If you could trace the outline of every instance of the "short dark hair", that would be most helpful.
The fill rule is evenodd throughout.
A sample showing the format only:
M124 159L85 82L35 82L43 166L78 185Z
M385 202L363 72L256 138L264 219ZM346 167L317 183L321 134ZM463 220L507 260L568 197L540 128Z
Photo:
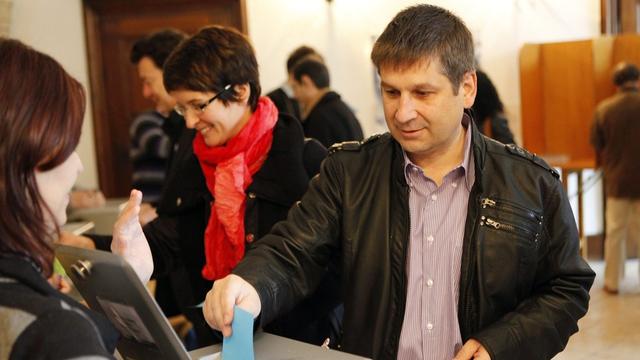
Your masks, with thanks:
M311 80L317 88L322 89L330 86L330 76L327 67L323 63L316 60L311 59L307 59L302 61L295 66L293 70L293 76L296 81L300 82L303 75L307 75Z
M472 35L462 20L447 10L433 5L415 5L402 11L396 15L376 41L372 50L371 58L375 66L379 69L385 66L391 66L397 69L407 68L423 60L438 58L447 77L453 86L455 94L466 73L474 70L474 52Z
M18 41L0 37L0 124L0 138L3 142L0 148L0 223L0 253L8 252L20 254L32 259L42 270L43 275L48 277L51 273L53 264L53 254L51 233L46 214L52 219L56 219L42 197L35 178L36 171L48 171L63 163L74 151L79 141L85 108L85 93L81 84L70 76L54 59L29 47ZM56 233L60 231L55 223Z
M308 57L310 55L316 55L318 60L324 61L321 55L314 49L308 46L304 45L295 49L289 56L286 64L288 73L292 72L295 65L303 59Z
M505 110L502 102L494 85L486 73L480 70L476 70L477 78L477 94L472 108L474 112L476 123L481 124L488 117L493 117Z
M248 102L253 112L256 109L261 90L260 86L258 66L253 48L246 36L234 29L217 25L203 28L196 34L180 44L167 60L164 67L163 79L166 91L185 90L208 92L221 92L227 84L235 85L250 84L250 96ZM237 95L233 88L219 96L225 105L230 101L237 101Z
M637 66L631 63L621 62L616 65L613 75L613 81L615 85L619 87L630 81L638 81L640 78L640 72Z
M130 57L131 63L136 64L144 57L149 57L159 69L162 69L166 60L171 53L183 40L187 38L187 35L179 30L167 28L153 33L135 42L131 50Z

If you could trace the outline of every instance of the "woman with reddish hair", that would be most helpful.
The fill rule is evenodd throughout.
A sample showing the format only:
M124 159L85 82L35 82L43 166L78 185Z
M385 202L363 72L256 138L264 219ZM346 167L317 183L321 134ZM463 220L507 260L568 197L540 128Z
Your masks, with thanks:
M60 226L66 222L66 208L69 201L69 193L82 166L75 149L79 141L85 106L85 94L81 85L74 79L53 59L17 41L0 37L0 140L0 245L0 323L2 327L0 339L0 359L34 358L63 359L80 357L111 358L118 335L107 320L54 289L46 280L52 275L53 254L52 243L59 237Z

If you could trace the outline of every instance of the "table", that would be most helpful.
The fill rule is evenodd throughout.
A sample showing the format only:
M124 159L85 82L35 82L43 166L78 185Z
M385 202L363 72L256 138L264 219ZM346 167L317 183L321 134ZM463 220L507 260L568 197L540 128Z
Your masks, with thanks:
M333 350L327 349L267 333L259 332L254 335L254 351L256 360L280 360L284 359L309 360L361 360L366 358ZM192 359L216 359L210 355L221 351L221 345L218 344L192 351L189 354Z

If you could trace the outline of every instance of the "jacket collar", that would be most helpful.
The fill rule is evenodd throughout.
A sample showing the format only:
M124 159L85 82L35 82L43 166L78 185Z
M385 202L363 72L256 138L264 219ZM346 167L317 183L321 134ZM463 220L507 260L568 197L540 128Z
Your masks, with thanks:
M33 261L26 257L14 254L1 253L0 256L0 277L7 277L15 280L31 288L35 291L44 295L49 295L56 292L54 290L39 271Z
M479 190L482 191L482 174L484 170L486 155L486 141L484 135L481 134L476 125L474 120L469 111L465 108L465 113L471 118L470 127L472 131L472 137L471 142L472 150L474 158L475 176L475 180L474 185L479 187Z
M464 113L461 121L465 132L464 137L463 160L451 171L455 171L462 167L464 174L464 179L467 190L471 190L475 179L475 170L471 144L472 132L471 121L471 117ZM407 152L403 150L405 180L410 184L410 168L421 168L412 162ZM423 174L428 177L429 177L429 174Z

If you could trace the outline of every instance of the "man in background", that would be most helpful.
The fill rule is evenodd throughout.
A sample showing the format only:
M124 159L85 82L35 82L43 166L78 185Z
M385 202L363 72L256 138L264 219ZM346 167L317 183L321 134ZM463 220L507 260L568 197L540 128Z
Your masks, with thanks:
M154 105L154 111L145 112L137 116L130 128L131 144L130 155L132 162L132 186L143 192L143 200L145 204L141 216L141 223L145 224L157 216L155 209L160 199L167 167L167 163L171 150L172 137L175 141L179 135L180 124L183 120L173 110L176 101L166 92L163 82L163 73L162 68L166 59L176 46L187 36L178 30L166 29L151 34L135 42L131 50L130 57L131 62L136 66L142 85L142 93L145 99L152 101Z
M476 70L477 76L477 95L473 106L474 116L478 129L485 135L505 144L515 144L514 137L509 127L509 123L504 112L504 106L493 83L487 74L480 70Z
M133 167L133 187L143 192L143 202L140 213L140 222L143 226L158 217L156 206L160 213L175 213L180 204L176 204L175 187L166 185L174 182L166 176L170 167L185 166L179 163L191 163L177 156L181 136L186 129L183 118L173 110L177 102L165 90L163 79L163 67L166 60L174 49L187 37L183 32L173 29L163 29L138 40L134 44L130 53L130 62L136 66L142 85L142 93L145 98L153 102L155 110L142 113L135 119L130 128L131 142L131 156ZM188 313L190 302L185 298L190 292L185 269L181 267L166 276L156 278L155 298L166 316L171 317L186 313L188 318L196 325L197 339L186 339L187 348L196 347L196 343L207 344L209 340L204 339L208 333L198 329L198 318Z
M309 58L305 58L296 65L293 70L292 86L295 98L299 101L303 108L302 117L305 136L315 138L328 148L335 143L354 140L363 140L363 134L360 124L354 113L342 99L340 95L330 89L330 76L327 68L322 62Z
M282 84L282 86L268 93L267 95L274 103L280 112L289 114L299 120L301 120L301 110L298 101L294 98L293 91L291 88L291 84L293 77L293 69L298 62L305 58L312 58L322 62L323 60L322 56L309 46L304 45L295 49L289 56L286 63L288 77L286 82Z
M626 240L635 241L638 246L640 258L640 162L637 157L640 152L640 95L638 91L640 72L636 65L624 62L617 64L612 78L618 92L600 103L595 112L591 136L591 140L596 152L597 164L601 166L604 173L606 200L605 277L604 291L616 295L619 291L619 281L623 277L626 257Z

